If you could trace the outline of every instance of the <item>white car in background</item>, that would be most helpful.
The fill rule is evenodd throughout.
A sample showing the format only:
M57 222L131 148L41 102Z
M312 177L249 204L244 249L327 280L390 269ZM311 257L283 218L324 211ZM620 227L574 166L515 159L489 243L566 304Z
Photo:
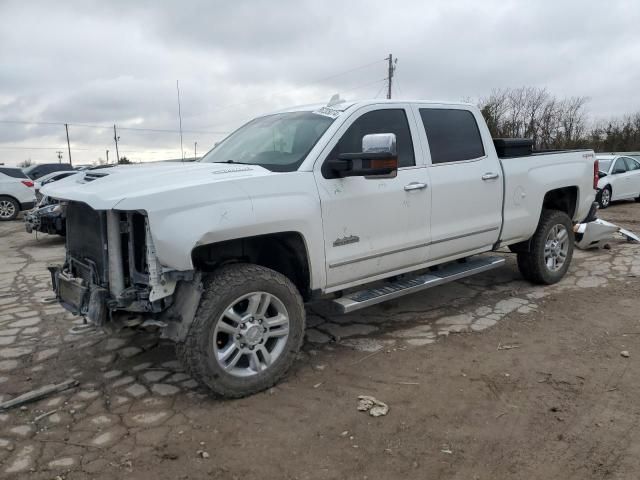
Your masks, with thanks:
M26 176L21 169L17 168L4 167L0 167L0 221L6 221L15 219L20 211L32 209L35 203L35 194L33 181Z
M640 162L632 157L623 155L597 155L599 167L600 178L598 182L598 192L597 199L601 208L603 209L608 207L612 201L627 199L634 199L640 202Z
M41 177L34 181L35 193L38 201L43 197L39 192L42 187L50 183L60 180L69 176L78 174L79 172L76 170L71 170L69 171L58 171L47 174Z

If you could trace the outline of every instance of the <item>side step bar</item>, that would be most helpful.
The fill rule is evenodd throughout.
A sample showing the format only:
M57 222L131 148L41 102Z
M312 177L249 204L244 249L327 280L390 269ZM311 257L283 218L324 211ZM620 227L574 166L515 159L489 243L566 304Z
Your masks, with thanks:
M502 266L506 260L501 257L480 257L461 263L456 262L447 264L437 270L414 277L405 278L374 288L354 292L332 301L333 305L337 307L338 313L348 313L396 298L457 280Z

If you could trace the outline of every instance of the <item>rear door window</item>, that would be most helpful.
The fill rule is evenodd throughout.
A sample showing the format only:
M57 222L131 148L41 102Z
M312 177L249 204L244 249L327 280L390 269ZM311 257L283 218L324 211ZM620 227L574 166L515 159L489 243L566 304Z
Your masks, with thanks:
M624 157L624 158L626 165L628 171L631 171L640 169L640 164L636 161L633 159L629 157Z
M420 114L426 134L433 164L445 163L477 159L486 155L478 126L472 113L468 110L420 108Z
M10 177L15 178L19 178L21 179L28 178L21 169L17 168L6 168L0 167L0 173L1 173Z
M613 174L619 174L627 172L627 168L623 157L621 157L616 160L614 167L612 171Z

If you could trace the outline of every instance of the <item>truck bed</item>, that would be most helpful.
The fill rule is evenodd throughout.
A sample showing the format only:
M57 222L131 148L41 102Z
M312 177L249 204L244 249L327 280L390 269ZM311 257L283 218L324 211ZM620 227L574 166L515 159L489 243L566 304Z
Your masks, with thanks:
M535 151L527 155L500 159L504 182L503 215L503 228L500 238L501 245L505 245L527 240L534 233L536 226L535 222L531 222L531 217L540 214L545 193L554 189L575 188L577 194L573 216L574 223L587 217L593 195L593 186L592 182L594 154L592 150L555 150L553 151Z

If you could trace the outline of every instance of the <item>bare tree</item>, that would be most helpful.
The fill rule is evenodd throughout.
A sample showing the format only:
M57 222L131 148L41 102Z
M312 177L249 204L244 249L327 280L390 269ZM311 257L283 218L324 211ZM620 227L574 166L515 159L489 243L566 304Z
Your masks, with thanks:
M530 87L510 88L512 89L493 90L490 96L480 100L479 105L486 120L492 135L500 137L524 137L532 139L535 147L539 149L566 148L573 148L581 145L586 142L585 138L587 130L585 106L588 101L588 97L572 97L567 99L559 100L548 92L546 88Z
M31 158L28 158L28 159L21 162L16 165L20 168L25 168L30 166L34 163Z
M508 104L508 91L506 90L494 89L489 97L480 99L479 106L487 123L492 136L497 137L505 136L504 128L505 116L509 107Z
M584 108L588 100L588 97L572 97L559 103L559 111L561 130L561 147L566 148L573 148L578 147L585 133L586 127L585 111Z

